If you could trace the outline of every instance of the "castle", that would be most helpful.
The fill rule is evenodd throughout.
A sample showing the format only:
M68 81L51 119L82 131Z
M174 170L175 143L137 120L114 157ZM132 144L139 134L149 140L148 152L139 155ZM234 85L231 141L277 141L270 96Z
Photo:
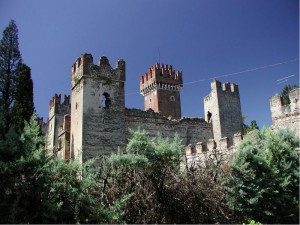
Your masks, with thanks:
M140 92L144 99L144 110L125 108L125 98L126 64L124 60L118 60L114 69L104 55L100 59L98 65L94 65L92 54L82 54L71 67L71 96L64 96L63 102L60 95L56 95L50 100L48 124L48 139L46 146L50 154L54 153L57 157L67 160L77 160L81 162L98 155L109 154L116 151L119 147L122 151L126 146L129 135L129 129L141 128L148 132L150 136L156 136L159 131L163 137L173 138L176 132L180 137L188 155L214 149L228 149L241 141L243 125L238 85L227 83L222 84L216 80L211 81L211 92L204 99L205 118L185 118L181 114L180 92L183 85L183 75L181 71L175 71L171 65L155 64L140 78Z

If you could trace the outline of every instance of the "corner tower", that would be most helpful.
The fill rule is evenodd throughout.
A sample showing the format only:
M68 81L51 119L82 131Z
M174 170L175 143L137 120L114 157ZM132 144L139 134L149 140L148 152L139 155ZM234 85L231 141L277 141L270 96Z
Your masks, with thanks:
M98 155L110 154L115 148L124 146L125 142L124 132L125 126L124 112L125 104L124 88L125 76L125 60L119 60L116 65L116 68L112 68L107 57L102 56L97 65L93 64L93 58L91 54L82 54L72 66L71 71L71 130L70 134L71 138L70 144L71 154L71 159L75 159L81 162Z
M170 116L176 119L181 119L181 114L180 91L183 85L182 78L182 72L178 71L174 71L171 65L158 64L152 66L140 79L140 92L144 97L144 109L147 110L151 108L156 112L158 112L165 116Z
M216 141L218 141L222 138L225 137L229 138L229 143L232 144L232 138L235 133L242 132L242 117L240 99L238 85L233 83L232 84L228 83L221 84L221 82L216 80L211 81L211 93L204 98L204 105L205 119L208 123L212 123L213 134Z

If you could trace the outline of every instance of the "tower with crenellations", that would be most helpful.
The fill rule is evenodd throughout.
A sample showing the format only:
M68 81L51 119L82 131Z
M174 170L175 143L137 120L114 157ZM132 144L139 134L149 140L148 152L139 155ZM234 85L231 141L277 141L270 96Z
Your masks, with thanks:
M64 95L64 98L62 103L61 100L61 95L59 95L55 94L53 98L50 101L49 105L48 126L47 137L46 148L53 151L53 153L57 153L59 146L59 136L60 128L64 126L65 116L70 114L71 105L70 100L70 96Z
M218 141L225 137L229 138L229 144L232 144L232 137L237 133L242 132L243 128L242 114L241 109L240 99L238 85L233 83L223 83L222 85L220 81L215 80L211 82L211 93L204 98L204 105L205 119L207 122L212 124L213 138Z
M119 60L116 65L116 68L112 68L107 57L103 56L100 59L98 64L93 64L93 58L91 54L82 54L71 67L71 117L70 148L71 152L70 157L79 161L83 161L94 156L106 154L111 152L111 146L124 146L125 142L124 130L125 122L124 116L125 100L124 92L125 72L125 60Z
M140 77L140 92L144 97L144 110L152 109L156 112L158 112L162 115L169 117L170 116L176 119L180 119L181 117L180 91L183 85L182 76L182 72L173 70L172 65L166 65L157 63L148 69L147 73Z
M292 90L289 93L290 104L284 104L283 101L282 96L281 96L277 94L273 96L271 96L269 100L270 104L270 108L272 117L272 129L278 130L283 129L289 129L295 133L297 137L300 137L300 100L299 102L300 94L300 88L296 88Z

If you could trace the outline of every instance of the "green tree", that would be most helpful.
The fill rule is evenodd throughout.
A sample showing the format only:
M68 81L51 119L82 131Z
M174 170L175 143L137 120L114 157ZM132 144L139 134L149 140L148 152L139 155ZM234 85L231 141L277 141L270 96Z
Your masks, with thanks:
M256 120L252 120L250 123L250 125L248 125L245 123L246 117L247 116L243 116L243 133L244 135L248 133L253 130L257 130L255 129L259 130L259 128L257 124Z
M252 120L251 123L251 127L250 125L251 129L252 130L259 130L259 128L257 124L256 120Z
M151 139L145 131L138 130L136 131L131 131L132 138L130 139L125 152L119 152L108 157L109 177L101 176L107 183L106 187L112 199L122 196L130 196L126 204L123 219L126 223L226 223L233 222L230 212L224 201L224 189L216 178L215 173L205 172L205 170L191 171L181 171L179 166L183 159L181 155L181 143L179 137L176 135L172 141L159 135Z
M285 86L282 91L281 94L283 101L283 105L287 105L290 104L289 94L291 90L296 89L294 88L299 88L299 86L297 85L291 85L289 84Z
M240 219L240 222L251 219L265 223L297 223L299 218L299 161L296 149L299 145L299 140L290 131L284 131L276 132L269 129L262 130L264 131L254 130L248 134L240 145L236 153L233 154L229 164L231 169L229 174L224 181L226 188L228 205L233 209Z
M8 131L10 126L11 118L11 108L14 100L14 96L16 88L17 74L17 68L18 64L22 62L21 55L19 50L18 35L18 30L15 23L12 19L8 26L4 29L2 38L0 41L0 110L2 115L3 122L3 126L1 129L1 135L3 138Z
M99 174L99 168L95 167L95 163L92 160L84 164L79 164L75 161L70 163L47 156L43 143L43 138L40 134L38 122L36 117L32 117L29 122L25 122L25 127L20 139L20 143L15 147L22 148L21 157L8 161L0 160L0 223L113 223L122 222L120 219L123 212L123 206L126 201L126 197L121 196L113 202L109 200L103 191L103 184L102 180L98 178ZM5 145L11 148L12 146Z
M29 67L25 64L22 63L18 65L17 70L18 74L16 86L15 99L12 110L13 114L12 113L14 128L18 131L22 131L24 127L24 120L29 121L34 112L33 91L33 82L31 78L31 72Z

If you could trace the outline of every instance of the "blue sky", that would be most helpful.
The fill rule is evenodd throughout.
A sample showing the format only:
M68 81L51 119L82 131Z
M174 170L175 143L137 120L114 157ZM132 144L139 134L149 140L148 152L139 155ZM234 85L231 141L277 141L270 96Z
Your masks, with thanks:
M255 119L260 127L271 125L271 114L269 106L269 97L280 92L285 83L277 84L276 80L287 76L295 75L288 79L288 83L299 84L299 0L130 0L93 0L79 1L69 0L51 1L33 0L29 1L13 0L0 0L0 32L9 24L10 19L14 19L19 29L19 43L24 63L31 67L34 84L34 96L36 112L46 120L48 116L49 101L55 93L70 94L70 74L71 66L82 53L92 53L96 65L102 55L106 55L113 67L118 59L124 59L127 65L126 98L126 107L143 109L143 98L139 93L139 78L156 62L172 64L175 69L183 71L183 82L200 81L195 83L184 85L181 94L182 115L189 117L204 117L203 106L203 99L210 91L210 81L215 77L247 70L252 71L219 78L221 82L234 82L239 85L242 108L242 113L247 116L247 123ZM251 70L263 67L263 69Z

